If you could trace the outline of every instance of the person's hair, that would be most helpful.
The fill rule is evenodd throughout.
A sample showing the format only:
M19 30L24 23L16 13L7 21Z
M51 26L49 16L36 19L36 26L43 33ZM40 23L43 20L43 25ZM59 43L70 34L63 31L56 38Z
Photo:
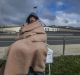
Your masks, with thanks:
M31 14L27 17L26 22L27 23L29 24L30 22L30 18L33 17L37 20L39 20L39 18L36 14L35 16L35 12L33 15L33 13Z

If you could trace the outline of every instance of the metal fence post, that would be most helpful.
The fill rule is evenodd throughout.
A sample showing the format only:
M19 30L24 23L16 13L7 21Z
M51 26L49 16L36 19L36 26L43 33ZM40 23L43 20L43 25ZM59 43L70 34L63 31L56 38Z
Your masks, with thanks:
M65 55L65 37L63 37L63 55Z

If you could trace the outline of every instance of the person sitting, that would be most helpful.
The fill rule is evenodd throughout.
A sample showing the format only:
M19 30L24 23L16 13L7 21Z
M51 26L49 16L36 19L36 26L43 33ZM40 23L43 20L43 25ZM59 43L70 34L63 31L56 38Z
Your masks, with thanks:
M6 64L4 72L4 75L44 75L45 70L45 66L47 51L47 37L46 32L45 32L43 27L40 21L39 20L38 16L35 13L31 13L28 17L25 24L24 23L20 30L19 39L20 40L18 40L12 44L10 46L8 50L8 55Z

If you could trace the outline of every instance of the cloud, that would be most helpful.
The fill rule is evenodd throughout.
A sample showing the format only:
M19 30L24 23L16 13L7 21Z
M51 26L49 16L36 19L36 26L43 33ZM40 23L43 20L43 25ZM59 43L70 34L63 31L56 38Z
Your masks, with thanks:
M39 2L34 0L0 0L0 24L7 24L5 23L9 24L13 23L17 24L21 24L25 22L26 21L24 21L29 14L29 13L33 11L33 7L36 6L40 6L43 2L43 0L39 0Z
M40 18L47 26L50 25L55 25L68 26L72 26L77 27L78 26L79 28L80 22L80 14L74 13L68 13L61 11L57 11L56 13L56 17L53 19L52 20L48 18Z
M63 1L67 6L68 7L66 11L65 9L65 12L71 13L75 12L73 13L77 13L80 14L80 10L78 10L80 6L80 0L63 0Z
M54 20L52 20L44 18L40 18L41 21L47 26L55 25L54 24Z
M40 18L47 26L50 25L58 25L61 26L59 25L64 26L72 26L77 27L78 26L79 28L80 22L80 14L71 13L67 13L62 11L58 11L57 10L55 19L51 20L48 18Z
M36 6L37 6L37 8L35 12L36 12L42 21L43 21L48 25L54 25L52 24L61 25L71 25L75 26L77 24L78 27L80 23L80 17L79 19L80 15L80 10L78 10L80 6L80 0L48 0L50 1L46 0L0 0L0 24L12 24L10 23L17 24L23 24L25 21L28 15L33 11L34 11L33 7ZM66 10L62 9L58 9L60 10L57 9L63 7L65 6L67 7Z
M0 24L7 24L5 23L9 24L13 23L16 24L20 24L24 23L26 18L29 14L30 12L34 11L33 7L36 6L38 7L36 11L39 16L43 18L48 18L52 20L53 19L54 19L53 15L52 14L45 6L46 3L45 0L1 0L0 3L0 7L1 5L0 10L1 8L0 15Z
M80 24L80 14L72 13L66 13L62 11L57 11L56 14L56 20L55 18L54 22L56 25L60 25L65 26L65 25L70 26L79 26Z
M57 4L59 6L63 6L65 4L61 1L58 1Z
M46 7L43 11L42 15L38 15L44 19L54 20L55 18L54 14L51 12L50 12Z

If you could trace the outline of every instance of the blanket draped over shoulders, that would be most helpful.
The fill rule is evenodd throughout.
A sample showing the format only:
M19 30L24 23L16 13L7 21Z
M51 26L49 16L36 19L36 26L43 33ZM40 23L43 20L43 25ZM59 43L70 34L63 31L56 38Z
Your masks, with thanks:
M32 67L35 72L44 72L45 70L45 63L47 52L47 36L45 32L43 27L40 22L36 21L36 22L29 24L24 24L24 26L22 26L20 31L19 40L18 40L12 44L10 46L8 50L8 55L6 64L4 72L4 75L24 75L28 74L29 68Z

